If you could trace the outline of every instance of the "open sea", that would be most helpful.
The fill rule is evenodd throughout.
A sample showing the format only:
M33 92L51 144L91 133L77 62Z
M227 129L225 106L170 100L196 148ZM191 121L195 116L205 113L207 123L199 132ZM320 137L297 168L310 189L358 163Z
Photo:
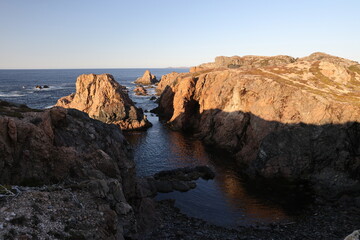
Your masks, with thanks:
M253 225L258 223L281 222L293 221L294 216L293 207L298 208L296 200L282 196L278 199L250 188L236 170L238 168L230 157L225 154L208 150L200 141L181 133L172 131L160 122L157 116L147 113L148 118L154 125L145 132L134 132L126 133L125 136L133 147L135 160L137 165L137 175L142 176L151 175L159 171L188 166L203 165L209 165L215 170L216 176L214 180L198 180L196 188L185 193L177 192L158 194L157 199L176 198L176 205L183 212L190 216L201 218L215 224L230 227ZM149 96L136 96L132 91L135 86L134 81L143 74L146 69L55 69L53 70L0 70L0 99L12 102L23 103L32 108L44 109L53 106L59 98L75 92L76 77L82 74L96 73L94 74L111 73L119 83L129 88L129 94L137 106L149 111L157 106L150 98L155 92L153 88L149 90ZM148 69L159 79L163 75L173 71L180 72L188 72L189 69ZM36 89L35 85L49 85L47 89Z

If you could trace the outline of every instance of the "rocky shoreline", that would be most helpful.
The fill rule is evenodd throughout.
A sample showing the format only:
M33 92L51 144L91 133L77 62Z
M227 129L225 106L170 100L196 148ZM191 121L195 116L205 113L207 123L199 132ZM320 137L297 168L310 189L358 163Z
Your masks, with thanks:
M359 206L350 205L344 200L341 202L324 203L311 206L295 221L283 224L279 223L271 224L258 224L254 226L245 227L227 228L214 225L200 219L190 217L180 212L178 208L174 207L174 200L157 201L156 210L159 214L160 221L152 233L143 239L149 240L166 239L170 240L172 239L176 240L180 239L213 240L223 239L232 240L247 239L262 240L276 239L283 240L302 240L307 239L311 240L315 239L342 240L356 229L359 229L360 215L360 210ZM356 240L360 238L354 238L351 240Z
M214 63L203 64L194 68L188 73L170 73L161 80L157 89L161 94L156 112L166 120L168 125L174 130L189 132L207 144L226 150L234 155L239 166L247 175L255 180L259 178L274 179L281 178L293 181L308 181L319 194L326 195L330 198L348 192L359 192L360 180L359 157L360 112L359 99L360 65L356 62L322 53L314 53L307 57L296 59L286 56L263 57L259 56L229 57L217 57Z
M206 180L214 178L214 173L209 167L203 166L163 171L146 178L137 177L131 148L123 135L122 130L143 130L151 126L143 112L129 97L126 90L110 74L94 75L81 75L76 82L76 93L59 99L56 107L44 110L31 109L26 106L0 101L0 239L232 239L343 239L353 231L360 228L360 185L359 181L360 127L358 122L360 111L359 98L356 94L360 80L359 63L321 53L315 53L306 58L298 59L286 56L264 57L249 56L228 58L220 57L213 62L192 68L189 73L173 73L163 76L156 90L161 94L156 112L164 118L172 129L191 133L205 143L226 151L236 158L238 166L250 181L288 181L295 185L303 181L310 184L315 193L315 200L294 222L265 224L247 227L241 226L230 229L213 225L202 220L186 216L177 209L172 200L154 201L157 192L188 191L196 187L195 179L202 178ZM158 80L147 70L138 82L144 84L154 84Z

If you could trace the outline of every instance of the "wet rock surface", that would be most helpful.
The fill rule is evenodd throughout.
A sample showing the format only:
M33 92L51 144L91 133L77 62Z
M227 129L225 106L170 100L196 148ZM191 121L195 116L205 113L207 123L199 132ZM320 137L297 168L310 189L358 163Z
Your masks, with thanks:
M196 183L194 181L200 178L207 180L212 179L216 176L213 170L207 166L198 166L192 168L188 167L171 170L163 171L155 174L153 178L148 178L149 182L154 185L157 190L157 192L164 193L175 191L185 192L196 187Z

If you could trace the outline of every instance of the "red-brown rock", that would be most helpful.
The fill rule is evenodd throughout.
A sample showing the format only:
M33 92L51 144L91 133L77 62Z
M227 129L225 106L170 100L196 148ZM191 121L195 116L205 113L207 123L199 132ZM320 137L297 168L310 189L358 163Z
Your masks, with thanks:
M178 77L175 84L168 84L160 98L159 111L167 118L174 129L192 131L206 142L233 152L239 162L248 166L248 172L253 176L258 175L269 177L284 177L292 179L307 179L330 188L344 189L356 185L360 177L356 172L360 170L359 165L358 152L360 128L358 123L360 119L360 65L356 62L320 53L296 60L286 56L267 57L252 57L230 59L232 64L239 64L239 68L217 68L229 63L229 59L217 58L217 64L202 66L202 71ZM337 181L332 181L337 175Z

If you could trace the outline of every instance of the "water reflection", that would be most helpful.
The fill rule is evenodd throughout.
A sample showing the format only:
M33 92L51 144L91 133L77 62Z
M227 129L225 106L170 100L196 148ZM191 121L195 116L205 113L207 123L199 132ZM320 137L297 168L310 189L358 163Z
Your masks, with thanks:
M200 141L179 132L175 132L168 129L158 121L157 117L149 116L149 120L153 123L153 127L144 132L130 132L125 135L134 149L134 154L137 165L137 171L138 175L143 176L151 175L162 170L170 169L187 166L204 165L211 165L217 174L214 180L207 181L203 180L197 180L197 188L185 193L175 192L164 194L158 194L157 199L175 198L177 206L185 213L191 216L201 218L216 224L225 226L248 225L260 222L264 223L278 221L288 221L292 218L282 206L264 198L260 198L248 191L247 186L236 170L238 168L230 157L225 154L212 152L206 149Z

